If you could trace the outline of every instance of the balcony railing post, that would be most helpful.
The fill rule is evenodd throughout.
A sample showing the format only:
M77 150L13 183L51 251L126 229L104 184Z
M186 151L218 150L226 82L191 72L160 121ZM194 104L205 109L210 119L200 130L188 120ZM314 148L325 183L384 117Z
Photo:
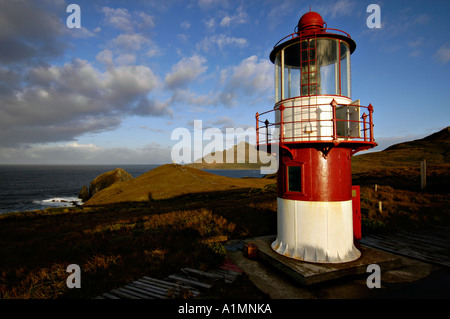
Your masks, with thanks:
M362 116L363 122L363 127L364 137L364 141L366 141L366 132L367 128L366 127L366 122L367 114L365 113L364 112Z
M268 128L269 122L267 118L264 123L265 123L266 131L266 143L268 146L269 142L269 133Z
M374 141L373 130L373 107L370 103L368 107L369 115L369 126L370 138L370 142L372 142Z
M257 112L255 116L256 120L256 143L258 147L259 145L259 113Z
M284 108L285 108L283 104L282 103L279 107L280 113L280 117L279 128L280 132L279 133L280 139L279 143L281 144L283 143L284 135L283 122L284 116L283 118Z
M336 140L337 138L336 118L336 111L337 103L334 98L330 104L332 107L333 125L333 140Z

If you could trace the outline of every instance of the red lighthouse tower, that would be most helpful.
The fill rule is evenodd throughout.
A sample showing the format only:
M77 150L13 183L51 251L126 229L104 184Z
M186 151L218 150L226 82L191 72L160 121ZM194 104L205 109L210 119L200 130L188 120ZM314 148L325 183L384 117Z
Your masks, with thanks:
M272 110L256 115L257 137L258 147L265 143L270 148L277 144L280 152L279 156L277 208L277 238L272 244L272 249L281 254L296 259L313 262L336 263L351 261L357 259L360 255L353 242L352 178L351 171L351 156L357 152L376 146L373 135L372 105L362 106L359 101L351 99L350 57L357 46L348 33L335 29L327 28L321 16L315 12L308 12L301 17L296 28L296 32L283 38L275 46L269 57L275 66L275 105ZM270 126L279 130L279 136L269 137L267 133ZM274 113L274 122L264 118L272 112Z

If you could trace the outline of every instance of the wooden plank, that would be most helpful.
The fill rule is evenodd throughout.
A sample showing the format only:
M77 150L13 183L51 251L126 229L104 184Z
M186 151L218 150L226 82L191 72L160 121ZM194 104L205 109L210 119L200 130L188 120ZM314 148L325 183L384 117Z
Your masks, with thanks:
M396 248L399 249L403 249L410 250L427 255L433 255L440 256L445 259L446 256L449 256L445 252L448 246L443 246L431 245L426 242L424 242L417 240L410 240L406 237L393 236L389 237L385 236L387 237L381 238L377 238L379 246L389 247L392 249Z
M439 237L432 234L418 232L416 233L404 232L400 232L397 234L393 234L389 236L387 236L388 238L392 237L401 238L409 242L417 244L426 244L433 247L438 247L442 248L444 246L448 246L449 243L450 245L450 240L445 238Z
M199 295L199 291L187 285L181 285L175 284L174 286L172 285L164 285L164 283L170 284L174 284L167 282L163 281L163 283L157 282L145 281L141 279L141 280L137 281L141 284L148 285L148 286L153 288L154 289L158 289L164 291L167 295L172 291L176 292L180 292L183 289L188 289L194 296L198 296ZM162 285L160 286L157 285Z
M450 258L449 254L450 240L448 233L444 235L438 233L447 230L447 227L442 227L437 232L435 227L429 229L415 232L407 231L401 231L393 233L371 234L362 238L361 243L408 257L414 258L420 260L446 266L450 266Z
M130 291L135 292L143 296L142 297L142 298L147 299L156 299L154 298L161 299L168 299L163 295L157 294L129 284L129 285L124 286L124 288Z
M185 273L194 275L195 276L205 277L213 280L224 279L220 275L213 273L200 271L200 270L189 268L182 268L181 271Z
M140 279L139 282L150 285L150 286L158 288L167 290L180 289L180 285L172 286L162 283L157 282L153 282L145 279Z
M210 289L212 286L212 285L204 283L190 279L180 275L171 275L167 277L169 278L176 281L180 281L185 283L189 285L193 285L193 286L202 288L206 289Z
M158 293L164 296L168 294L169 291L174 290L179 288L164 288L149 284L145 283L146 282L135 281L130 284L136 285L143 288L147 289L155 293Z
M223 276L227 283L233 282L240 274L235 273L227 271L228 270L222 269L217 269L216 272L217 273Z
M145 291L147 291L151 294L160 299L166 299L168 295L170 292L170 290L161 290L158 288L150 286L135 282L129 284Z
M151 282L162 285L169 287L176 287L174 288L181 286L178 284L166 281L153 278L146 276L145 276L141 278L141 280L145 280Z

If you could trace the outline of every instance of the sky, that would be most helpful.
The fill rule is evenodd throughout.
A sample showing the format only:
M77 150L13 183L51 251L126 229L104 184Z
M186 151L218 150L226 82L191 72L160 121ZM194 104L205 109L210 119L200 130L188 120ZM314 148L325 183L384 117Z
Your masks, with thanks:
M374 150L379 151L395 143L421 138L450 125L450 26L449 22L450 4L449 0L413 1L364 1L350 0L324 1L279 0L275 1L189 0L153 0L145 1L97 0L0 0L0 164L162 164L172 162L171 150L180 140L171 135L178 127L193 131L194 121L201 121L202 129L250 128L255 126L255 113L270 110L274 105L274 68L269 59L270 52L280 39L292 33L301 16L310 9L321 14L328 27L344 30L355 40L357 47L351 58L352 100L360 100L362 105L372 104L374 108L374 136L379 145ZM381 28L368 28L369 4L379 4ZM70 3L80 7L80 28L70 28L66 22L74 11L66 12Z

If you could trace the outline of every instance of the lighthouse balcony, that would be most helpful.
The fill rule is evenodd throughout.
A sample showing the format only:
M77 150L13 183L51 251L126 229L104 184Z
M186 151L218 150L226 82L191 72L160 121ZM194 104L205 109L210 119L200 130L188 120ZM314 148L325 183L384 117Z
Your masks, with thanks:
M373 134L373 105L361 106L359 100L353 101L346 97L340 96L308 96L291 98L278 102L273 109L256 115L257 146L264 145L278 144L281 146L291 144L331 143L335 145L345 143L350 147L361 149L374 147L376 145Z

